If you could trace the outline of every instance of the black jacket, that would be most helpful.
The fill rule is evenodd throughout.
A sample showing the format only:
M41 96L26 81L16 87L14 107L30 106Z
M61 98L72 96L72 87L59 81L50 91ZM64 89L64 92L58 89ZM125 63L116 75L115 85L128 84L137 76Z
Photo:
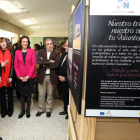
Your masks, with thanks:
M59 70L59 76L61 76L65 77L66 82L67 80L67 67L68 61L68 57L66 57L68 53L64 52L61 57L60 61ZM64 60L64 64L63 61L66 56L65 62ZM62 65L62 63L63 63L63 64Z
M1 64L0 66L0 78L1 76Z
M12 78L13 80L14 72L14 58L15 54L14 51L11 51L11 69L9 78Z
M44 45L41 46L40 44L40 49L44 49Z
M11 51L11 68L9 78L12 78L13 80L14 70L14 51ZM0 78L1 76L1 70L2 68L0 64L0 66Z

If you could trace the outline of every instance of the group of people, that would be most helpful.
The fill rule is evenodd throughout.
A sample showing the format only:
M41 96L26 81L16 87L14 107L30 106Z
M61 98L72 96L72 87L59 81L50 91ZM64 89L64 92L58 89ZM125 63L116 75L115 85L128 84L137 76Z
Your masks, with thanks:
M12 117L14 111L13 94L12 82L14 74L14 70L15 71L17 78L17 84L18 90L20 94L20 100L22 109L21 112L18 117L19 119L21 118L26 114L26 118L30 118L30 110L31 98L31 94L34 93L34 88L35 78L37 78L39 95L38 103L39 107L38 111L36 114L37 117L41 116L45 111L46 113L46 117L51 117L52 110L53 104L53 95L55 86L59 83L62 87L62 91L64 106L64 111L63 111L58 114L62 115L66 115L66 119L68 119L67 107L69 103L69 87L67 81L67 72L68 50L68 40L65 44L64 42L63 48L64 52L62 53L54 48L54 43L52 39L48 38L45 41L44 46L40 49L38 45L34 45L37 47L36 48L35 50L30 48L30 41L28 37L26 36L22 36L19 41L17 50L15 52L9 49L9 45L6 39L2 37L0 39L0 84L1 106L1 117L3 118L7 115L10 117ZM25 110L25 95L27 95L27 107ZM7 88L8 99L8 103L6 103L6 90ZM37 73L34 71L37 70ZM47 100L46 97L46 93L47 95Z

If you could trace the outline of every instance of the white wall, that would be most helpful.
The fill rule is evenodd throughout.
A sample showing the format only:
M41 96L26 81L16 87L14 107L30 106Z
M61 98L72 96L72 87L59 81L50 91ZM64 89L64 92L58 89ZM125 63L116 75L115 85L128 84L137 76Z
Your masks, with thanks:
M14 37L14 33L8 32L0 29L0 37Z
M36 32L32 31L29 31L28 34L29 37L68 37L68 31L34 31Z
M28 32L12 24L8 22L3 20L3 19L0 18L0 29L14 33L21 35L21 34L28 35Z

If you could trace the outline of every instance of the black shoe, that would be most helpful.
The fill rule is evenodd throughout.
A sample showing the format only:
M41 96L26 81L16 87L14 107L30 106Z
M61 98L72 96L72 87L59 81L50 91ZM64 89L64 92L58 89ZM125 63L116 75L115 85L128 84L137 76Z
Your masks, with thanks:
M50 118L51 116L51 112L47 112L46 115L47 118Z
M1 118L4 118L6 115L7 114L1 114Z
M30 111L28 110L26 110L26 117L29 118L30 118Z
M65 111L61 112L60 111L59 115L66 115L68 113Z
M8 113L8 116L11 117L12 117L13 113Z
M23 117L25 114L25 110L23 110L18 117L19 119Z
M66 119L68 119L68 113L65 118Z
M44 112L37 112L36 117L37 117L41 116Z

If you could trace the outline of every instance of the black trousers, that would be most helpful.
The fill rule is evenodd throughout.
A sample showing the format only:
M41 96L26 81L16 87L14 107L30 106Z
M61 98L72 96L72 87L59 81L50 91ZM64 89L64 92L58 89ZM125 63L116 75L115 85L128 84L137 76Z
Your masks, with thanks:
M17 76L16 75L15 71L14 69L14 74L12 82L13 89L17 88L16 89L16 94L17 98L20 98L20 94L18 88ZM15 86L16 83L16 88Z
M65 82L61 84L62 86L62 93L64 105L64 111L68 112L67 111L67 110L69 103L69 87L67 82Z
M16 94L17 98L20 98L20 92L19 94L18 83L16 79Z
M6 87L2 87L0 88L1 102L1 114L4 114L13 113L13 88L11 87L7 87L8 101L8 107L7 109L6 98L6 92L5 91Z

